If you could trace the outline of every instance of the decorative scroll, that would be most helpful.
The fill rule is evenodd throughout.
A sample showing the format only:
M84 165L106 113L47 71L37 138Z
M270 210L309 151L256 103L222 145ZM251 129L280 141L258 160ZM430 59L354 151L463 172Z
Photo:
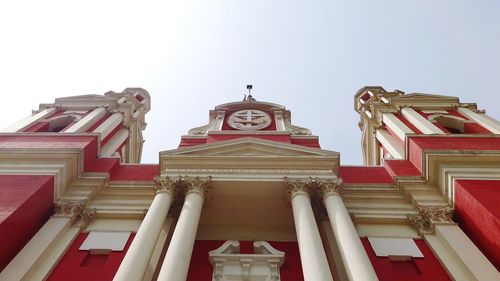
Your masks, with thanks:
M453 209L447 205L443 206L426 206L418 205L417 208L418 214L414 215L410 214L407 216L411 224L416 228L420 235L427 234L432 234L434 231L434 226L437 224L454 224L452 219L453 215Z

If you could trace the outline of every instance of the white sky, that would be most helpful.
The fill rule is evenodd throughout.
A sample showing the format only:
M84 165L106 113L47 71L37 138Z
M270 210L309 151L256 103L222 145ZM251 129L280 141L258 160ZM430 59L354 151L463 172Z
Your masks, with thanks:
M120 91L127 87L142 87L149 91L153 99L152 109L147 116L146 141L143 156L144 163L157 163L159 151L177 147L181 136L191 128L208 123L208 110L219 104L243 99L246 83L254 84L254 96L259 100L280 103L291 110L293 123L310 129L319 137L323 148L341 152L341 164L361 164L360 132L357 126L358 117L353 108L353 94L364 85L380 85L389 90L398 89L408 92L420 92L459 96L463 102L476 102L493 117L500 118L498 85L500 64L500 1L417 0L369 1L294 1L290 0L162 1L18 1L2 0L0 4L0 78L4 108L0 112L0 128L5 127L27 115L41 103L53 102L55 97L85 94L102 94L109 90Z

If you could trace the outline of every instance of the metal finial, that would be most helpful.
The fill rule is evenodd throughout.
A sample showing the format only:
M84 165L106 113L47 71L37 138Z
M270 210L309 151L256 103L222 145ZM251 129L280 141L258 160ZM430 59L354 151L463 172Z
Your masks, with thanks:
M250 85L247 85L246 87L248 90L248 97L246 94L244 97L244 101L250 101L248 102L255 101L256 101L251 94L251 91L253 87L250 83Z

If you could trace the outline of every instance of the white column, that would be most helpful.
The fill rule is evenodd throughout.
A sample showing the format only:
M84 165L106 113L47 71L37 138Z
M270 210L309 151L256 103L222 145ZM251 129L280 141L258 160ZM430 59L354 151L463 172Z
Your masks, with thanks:
M92 132L99 133L101 136L101 142L107 136L123 121L123 117L122 113L115 113L108 118Z
M444 135L445 133L440 129L432 123L432 122L425 118L413 109L408 107L406 107L401 109L401 114L424 134L439 134Z
M125 142L125 141L129 136L129 130L124 128L122 128L107 142L106 143L101 149L101 157L109 157L113 155L117 150L119 146Z
M56 213L50 218L15 257L0 274L0 280L45 280L50 274L53 269L80 232L80 229L85 227L94 211L85 209L85 201L64 201L60 200L55 203Z
M276 130L279 131L285 131L285 123L283 117L283 112L280 110L276 110L273 112L274 114L276 126Z
M417 214L408 215L408 219L416 228L419 233L423 236L447 271L452 276L454 280L475 281L483 280L488 281L493 280L500 281L500 274L496 269L457 225L452 220L453 211L448 205L439 206L431 206L417 205Z
M414 134L414 132L392 113L383 113L382 116L382 120L385 125L392 131L402 140L405 141L405 138L407 134Z
M56 108L53 107L44 109L37 113L31 116L29 116L6 128L0 131L1 132L6 133L13 132L17 132L25 128L46 117L50 114L56 110Z
M176 183L167 178L155 178L157 192L142 223L141 224L113 280L116 281L141 281L147 269L149 262L163 225L166 219L172 201L174 189Z
M204 199L204 194L211 177L203 179L197 177L193 179L185 177L184 180L188 187L185 200L176 226L158 276L158 281L185 281L187 277L190 262L195 239Z
M214 128L215 131L221 131L223 126L223 123L225 115L225 111L218 111L217 114L215 123Z
M490 117L485 114L479 114L473 111L468 108L458 108L458 112L462 114L468 118L476 122L480 125L489 130L493 133L496 134L500 134L500 122Z
M456 224L436 224L434 227L435 234L427 234L424 236L447 270L457 280L482 280L486 281L495 280L500 280L500 274L491 263Z
M341 183L340 179L339 181L329 181L317 182L323 194L323 198L324 202L332 229L345 269L347 275L350 281L369 281L378 279L353 223L339 193L338 193Z
M106 109L104 108L97 108L88 114L83 118L66 130L64 132L68 133L69 132L84 132L88 129L98 121L104 117L106 113Z
M331 281L333 280L322 242L313 212L309 195L309 187L307 182L302 180L289 181L286 177L285 181L288 185L288 189L291 196L291 201L301 261L304 279L306 281Z
M384 129L377 129L376 132L376 137L377 139L382 145L394 158L395 159L405 159L405 151L402 143L398 142L389 132Z

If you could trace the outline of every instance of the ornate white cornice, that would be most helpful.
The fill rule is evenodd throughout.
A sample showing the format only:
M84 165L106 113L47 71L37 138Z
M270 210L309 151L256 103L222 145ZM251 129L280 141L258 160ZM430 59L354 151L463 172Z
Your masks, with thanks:
M452 219L453 215L453 209L447 205L441 206L429 206L417 205L418 214L411 214L407 215L410 222L417 230L420 235L427 234L432 234L434 231L434 226L437 224L455 224Z

